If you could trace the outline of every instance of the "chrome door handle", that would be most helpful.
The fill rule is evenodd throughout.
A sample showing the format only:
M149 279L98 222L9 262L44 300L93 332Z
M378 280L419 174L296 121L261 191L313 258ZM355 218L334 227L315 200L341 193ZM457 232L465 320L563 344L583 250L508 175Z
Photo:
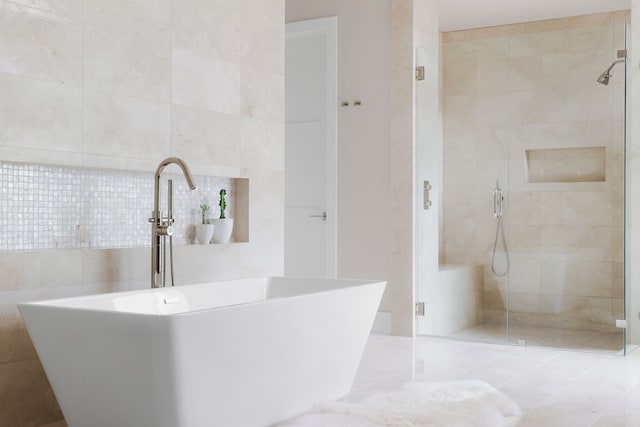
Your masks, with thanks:
M326 212L323 212L322 215L309 215L309 217L314 218L322 218L323 221L325 221L327 220L327 216Z

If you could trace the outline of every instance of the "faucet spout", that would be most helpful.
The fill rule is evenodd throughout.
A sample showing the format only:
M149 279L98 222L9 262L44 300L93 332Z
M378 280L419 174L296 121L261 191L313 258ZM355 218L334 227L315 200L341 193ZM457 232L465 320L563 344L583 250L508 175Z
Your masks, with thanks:
M149 221L152 225L151 276L151 288L164 286L164 279L166 268L164 257L160 258L160 245L161 241L166 242L164 239L168 236L170 237L173 233L172 225L174 222L172 215L172 208L170 205L168 211L167 216L163 218L160 209L160 177L165 167L171 164L176 164L181 168L190 190L194 190L196 187L193 177L187 164L182 160L176 157L169 157L160 162L156 170L154 178L154 205L152 215ZM173 201L171 194L169 195L169 204ZM169 185L169 194L173 187Z
M158 166L155 173L154 196L154 215L159 209L159 192L160 178L161 174L165 167L171 164L175 164L180 167L184 175L190 190L195 190L196 186L194 182L193 177L187 164L182 160L176 157L170 157L163 160Z

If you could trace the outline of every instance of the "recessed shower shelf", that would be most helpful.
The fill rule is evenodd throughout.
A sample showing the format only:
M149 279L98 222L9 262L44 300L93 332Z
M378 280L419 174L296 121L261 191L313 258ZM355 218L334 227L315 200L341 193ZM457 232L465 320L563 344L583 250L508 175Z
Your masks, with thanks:
M581 147L525 150L526 164L526 183L567 183L590 182L604 182L606 178L606 151L604 146L596 147Z

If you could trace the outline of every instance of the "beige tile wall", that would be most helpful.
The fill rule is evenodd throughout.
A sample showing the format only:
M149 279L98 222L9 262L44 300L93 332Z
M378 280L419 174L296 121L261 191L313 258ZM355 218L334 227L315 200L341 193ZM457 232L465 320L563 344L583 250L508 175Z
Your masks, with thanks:
M414 139L413 128L413 107L414 91L412 73L414 58L415 7L417 2L410 0L391 0L391 115L391 140L389 157L391 184L391 223L390 280L392 284L392 333L396 335L412 336L414 332L414 314L413 310L414 294L414 214L412 210L412 200L414 196L413 173L412 160L414 156L413 143Z
M423 285L436 283L438 270L438 216L441 172L442 122L440 96L440 35L438 27L438 2L434 0L391 0L391 92L390 103L391 143L390 147L391 223L390 282L392 286L392 334L411 336L420 331L419 324L416 330L414 306L416 291L419 296L427 296L422 291L428 291ZM431 180L434 189L432 193L433 209L426 211L415 207L414 201L421 200L423 180ZM416 86L414 65L424 65L426 70L425 79L420 86Z
M622 288L623 154L624 74L621 66L615 69L610 86L597 85L596 78L616 57L616 49L624 49L624 20L628 13L614 13L443 34L444 144L444 232L441 241L441 252L446 263L484 264L485 268L485 322L504 322L508 291L511 314L510 321L519 324L613 331L615 318L621 318ZM526 150L605 146L605 182L527 182ZM493 216L493 189L497 179L507 191L505 223L511 259L510 280L494 277L490 269L496 222ZM585 175L591 166L574 159L570 162L576 170L568 170L569 162L554 158L544 160L548 174ZM504 264L504 255L499 252L499 270Z
M176 3L168 0L122 0L35 2L0 1L0 112L0 160L153 171L161 159L173 155L183 158L197 174L250 178L249 243L203 246L184 246L176 248L177 283L255 276L283 274L284 73L284 0L184 0ZM15 306L17 302L148 287L149 249L51 251L39 253L0 254L0 426L40 426L63 418Z

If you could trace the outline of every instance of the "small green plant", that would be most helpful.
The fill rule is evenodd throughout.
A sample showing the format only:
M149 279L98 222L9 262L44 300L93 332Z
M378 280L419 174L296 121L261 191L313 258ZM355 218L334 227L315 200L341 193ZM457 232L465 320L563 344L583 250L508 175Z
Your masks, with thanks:
M205 202L202 202L204 203L200 205L200 207L202 218L202 224L206 224L208 223L206 217L207 212L210 210L210 206Z
M225 218L226 201L225 198L227 193L225 189L221 189L219 194L220 196L219 206L220 208L220 218L223 219Z

